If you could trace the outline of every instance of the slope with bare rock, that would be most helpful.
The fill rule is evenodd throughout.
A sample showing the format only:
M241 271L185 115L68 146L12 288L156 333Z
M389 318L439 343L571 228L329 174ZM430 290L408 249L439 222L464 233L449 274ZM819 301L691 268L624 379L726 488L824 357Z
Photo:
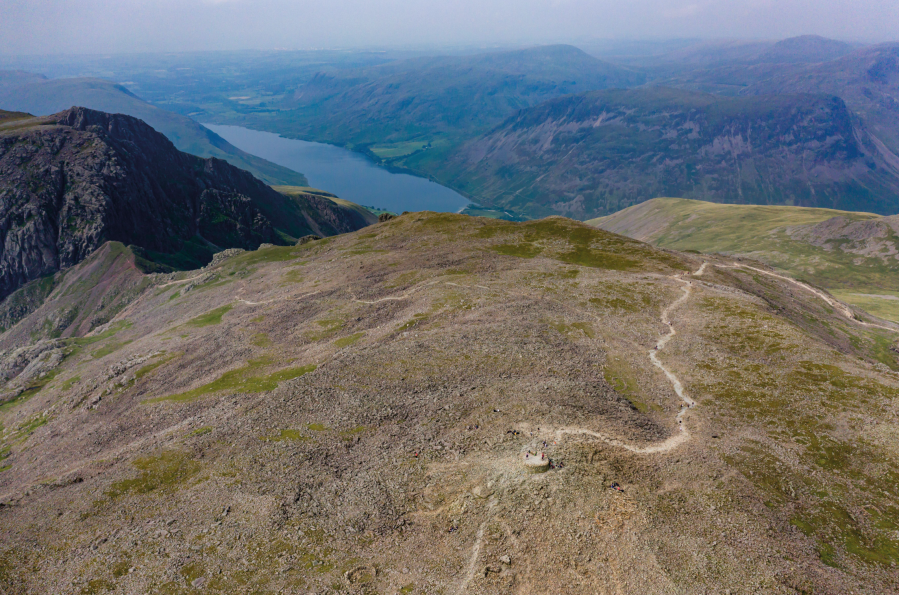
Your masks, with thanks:
M518 224L446 214L410 213L356 232L294 246L222 254L202 271L120 278L132 290L95 329L75 323L54 337L44 321L62 305L80 303L80 321L105 304L88 299L109 256L74 266L48 293L44 304L0 336L0 368L6 375L0 414L0 584L3 592L244 593L248 592L661 594L893 592L899 584L899 527L895 437L899 431L899 361L889 347L899 335L890 324L844 307L761 268L757 272L727 258L671 252L560 217Z
M246 172L216 158L205 160L178 151L165 137L138 119L75 107L50 117L24 119L12 118L0 124L0 296L4 297L25 283L78 263L109 239L133 245L142 262L154 261L156 268L193 268L207 263L214 253L228 247L255 248L262 243L286 244L308 234L326 235L358 229L368 223L359 213L325 198L310 195L284 196Z

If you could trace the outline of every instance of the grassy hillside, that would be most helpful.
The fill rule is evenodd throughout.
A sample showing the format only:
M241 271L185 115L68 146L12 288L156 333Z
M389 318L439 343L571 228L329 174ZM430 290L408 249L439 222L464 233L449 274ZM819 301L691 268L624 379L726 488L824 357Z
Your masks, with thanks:
M26 111L38 115L46 115L59 112L76 105L110 113L122 113L142 119L171 140L179 150L202 157L217 157L251 173L269 184L289 184L302 186L308 183L304 176L296 172L241 151L214 133L187 117L160 109L143 101L122 86L101 79L69 79L37 80L19 77L0 78L0 108Z
M883 318L899 321L899 216L883 217L869 213L777 206L726 205L676 198L658 198L605 217L588 221L592 225L667 248L743 256L763 262L825 288L841 299Z
M316 189L307 187L287 186L273 186L274 190L284 195L294 198L300 198L307 199L310 197L318 197L336 205L337 209L344 217L349 219L352 213L354 218L359 219L363 226L373 224L377 222L378 218L368 209L350 201L340 198L332 194Z
M786 281L737 268L731 259L672 252L562 218L516 223L446 214L413 213L351 233L298 246L268 247L219 259L202 271L140 277L129 265L127 250L110 246L37 291L45 303L0 335L0 589L5 593L520 593L653 595L727 593L890 593L899 585L899 499L896 353L889 350L899 333L860 324Z

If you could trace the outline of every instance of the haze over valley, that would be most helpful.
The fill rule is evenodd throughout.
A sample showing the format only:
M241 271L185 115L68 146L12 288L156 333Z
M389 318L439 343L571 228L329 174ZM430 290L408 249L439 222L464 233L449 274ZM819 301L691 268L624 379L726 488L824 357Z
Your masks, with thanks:
M899 592L899 44L899 14L889 2L709 2L463 1L450 4L221 0L20 3L0 1L0 592L14 594L582 594L878 594Z

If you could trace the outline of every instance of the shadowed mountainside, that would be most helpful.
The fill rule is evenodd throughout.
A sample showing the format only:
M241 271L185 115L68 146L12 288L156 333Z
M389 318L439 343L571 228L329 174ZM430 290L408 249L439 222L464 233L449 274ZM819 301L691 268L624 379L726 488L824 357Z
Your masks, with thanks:
M5 296L26 282L78 263L109 239L133 245L144 263L152 267L192 268L207 263L213 253L227 247L255 248L261 243L285 244L307 234L330 235L360 228L368 223L365 217L326 198L305 194L289 197L279 193L247 173L219 159L203 159L178 151L169 140L138 119L80 108L75 108L50 117L9 119L0 125L0 228L2 232L2 254L0 258L0 295Z

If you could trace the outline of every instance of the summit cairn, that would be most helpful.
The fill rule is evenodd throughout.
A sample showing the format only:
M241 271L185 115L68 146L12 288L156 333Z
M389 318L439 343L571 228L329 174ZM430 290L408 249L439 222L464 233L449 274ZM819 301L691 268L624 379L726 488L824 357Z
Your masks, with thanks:
M549 470L550 466L550 459L545 453L528 450L522 456L522 462L528 473L533 474L543 473Z

